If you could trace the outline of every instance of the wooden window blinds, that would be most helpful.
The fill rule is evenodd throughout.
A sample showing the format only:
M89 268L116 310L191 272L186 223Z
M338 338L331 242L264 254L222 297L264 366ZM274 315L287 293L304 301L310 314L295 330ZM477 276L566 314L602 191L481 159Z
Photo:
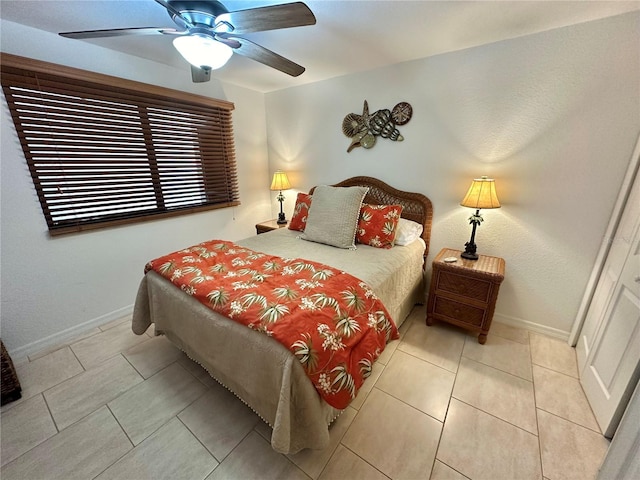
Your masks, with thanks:
M234 107L232 103L10 55L1 55L1 83L50 233L54 235L155 218L239 205L239 197L231 112Z

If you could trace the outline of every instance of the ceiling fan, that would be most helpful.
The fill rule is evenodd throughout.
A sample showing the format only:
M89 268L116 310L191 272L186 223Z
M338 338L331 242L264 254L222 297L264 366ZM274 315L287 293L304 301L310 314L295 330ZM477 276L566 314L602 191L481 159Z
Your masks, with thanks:
M164 7L178 28L142 27L66 32L58 33L65 38L86 39L133 35L168 35L175 36L173 43L177 50L191 65L192 81L197 82L209 81L212 70L223 66L234 52L259 62L295 77L303 73L306 69L292 61L245 38L237 35L242 34L316 24L315 16L304 3L299 2L254 8L230 12L217 0L154 0Z

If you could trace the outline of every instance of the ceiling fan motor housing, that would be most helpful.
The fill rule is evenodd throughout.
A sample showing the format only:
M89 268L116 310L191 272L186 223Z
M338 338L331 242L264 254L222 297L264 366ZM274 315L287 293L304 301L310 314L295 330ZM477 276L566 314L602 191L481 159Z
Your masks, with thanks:
M169 0L167 3L172 7L180 12L182 17L194 25L199 25L211 28L215 27L215 20L217 16L224 13L228 13L228 10L219 2L214 0L210 1L196 0L192 1L188 0ZM181 22L175 20L176 15L168 12L173 21L179 24Z

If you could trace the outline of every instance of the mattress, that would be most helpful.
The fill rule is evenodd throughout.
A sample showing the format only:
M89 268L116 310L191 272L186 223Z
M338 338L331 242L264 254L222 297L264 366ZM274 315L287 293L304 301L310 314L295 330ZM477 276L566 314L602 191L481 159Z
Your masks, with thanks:
M199 363L217 380L235 394L273 428L271 443L274 450L283 453L294 453L305 448L323 449L329 442L328 426L341 413L322 400L299 362L290 351L273 339L217 314L180 290L167 280L151 270L142 278L135 305L133 319L133 331L141 335L154 322L156 334L164 334L195 361ZM368 284L385 305L392 318L399 327L415 304L424 302L423 258L425 243L421 238L406 246L382 249L361 245L354 251L301 240L298 233L284 228L235 242L250 249L288 258L302 258L323 263L350 273Z

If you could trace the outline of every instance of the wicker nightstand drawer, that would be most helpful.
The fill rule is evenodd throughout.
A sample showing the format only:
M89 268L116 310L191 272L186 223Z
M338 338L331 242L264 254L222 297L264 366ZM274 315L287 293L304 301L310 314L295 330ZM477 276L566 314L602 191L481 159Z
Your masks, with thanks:
M440 271L437 281L437 288L446 291L484 302L488 301L491 290L491 283L487 281L483 281L466 277L448 272Z
M478 308L454 301L441 297L435 298L434 313L448 318L453 323L461 322L465 324L474 325L479 327L482 325L485 314L484 309Z

